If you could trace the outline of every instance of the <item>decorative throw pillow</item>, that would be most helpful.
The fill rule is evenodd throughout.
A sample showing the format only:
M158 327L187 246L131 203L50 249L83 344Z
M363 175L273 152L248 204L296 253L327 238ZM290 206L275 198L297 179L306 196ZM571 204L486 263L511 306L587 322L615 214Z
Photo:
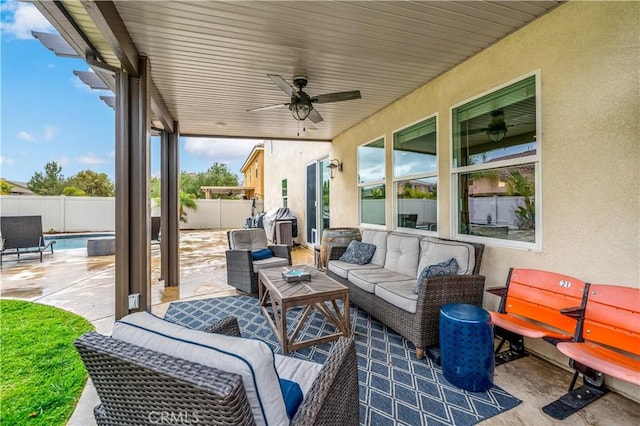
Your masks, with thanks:
M280 378L280 384L284 399L288 417L289 419L293 418L299 406L303 400L303 393L298 383L285 379Z
M272 251L267 248L266 248L258 250L252 251L252 259L255 260L259 260L271 258L273 256Z
M422 270L417 279L417 283L414 292L415 294L419 294L422 286L423 280L430 277L437 276L456 275L458 270L458 264L454 257L450 259L437 264L427 266Z
M361 264L359 265L370 263L371 260L375 252L376 248L374 244L365 243L356 240L352 240L349 244L345 252L338 260L353 264Z

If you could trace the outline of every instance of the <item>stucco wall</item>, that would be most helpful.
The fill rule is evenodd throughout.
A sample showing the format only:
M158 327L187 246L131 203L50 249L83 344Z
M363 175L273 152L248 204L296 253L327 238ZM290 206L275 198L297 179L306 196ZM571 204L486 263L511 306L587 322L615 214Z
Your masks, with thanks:
M403 126L434 114L438 114L439 196L439 232L442 237L451 236L450 107L481 93L535 71L540 74L542 135L538 135L542 163L542 250L538 252L496 247L487 242L481 273L487 277L487 286L504 285L509 267L525 267L557 271L591 282L640 287L640 199L638 185L640 174L639 80L640 60L640 4L636 2L571 2L563 5L340 135L333 141L331 157L345 160L345 171L334 179L331 189L331 226L358 226L358 200L356 184L356 147L384 135L387 143L387 176L391 176L391 149L392 133ZM567 365L547 343L531 342L531 348L561 364ZM613 387L637 399L632 388L615 383ZM392 198L387 196L387 223L392 224ZM496 308L497 298L489 295L484 298L486 307ZM387 178L387 194L392 194L392 183Z
M294 240L302 244L306 243L306 226L305 222L306 208L305 204L306 196L306 167L308 163L327 157L331 148L331 144L326 142L318 142L266 141L264 153L265 157L265 211L275 208L282 207L281 184L282 179L288 179L288 206L296 216L298 221L298 237ZM292 126L296 123L292 121Z

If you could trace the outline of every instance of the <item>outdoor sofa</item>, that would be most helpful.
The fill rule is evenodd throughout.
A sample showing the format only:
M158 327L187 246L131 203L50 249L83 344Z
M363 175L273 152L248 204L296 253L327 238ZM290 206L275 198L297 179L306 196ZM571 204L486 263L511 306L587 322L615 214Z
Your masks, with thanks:
M364 229L362 233L362 242L374 245L376 250L368 263L353 263L339 259L347 253L347 246L332 246L328 253L327 274L348 287L350 291L350 301L368 312L380 321L400 334L415 345L417 359L423 359L425 349L439 346L439 308L449 303L466 303L482 307L485 277L479 274L484 245L444 239L378 230ZM457 269L454 275L441 275L424 277L426 270L443 272L439 265L447 262L456 259Z
M196 424L205 425L359 425L359 403L356 352L353 338L341 338L334 344L324 365L273 353L267 344L261 340L242 338L235 317L227 317L205 331L189 329L154 316L146 311L125 316L114 325L112 337L90 332L77 339L75 345L89 373L101 402L93 411L98 425ZM292 392L292 382L298 383L300 392Z

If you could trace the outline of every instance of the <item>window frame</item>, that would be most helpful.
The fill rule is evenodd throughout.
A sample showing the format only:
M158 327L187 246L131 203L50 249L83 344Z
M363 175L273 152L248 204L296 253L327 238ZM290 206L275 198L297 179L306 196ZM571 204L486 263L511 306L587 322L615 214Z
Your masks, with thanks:
M435 177L437 182L439 181L438 147L439 135L438 127L439 125L439 114L436 112L415 121L393 131L392 135L391 160L392 164L391 168L392 194L392 225L393 229L403 232L430 235L438 235L438 229L432 231L423 229L400 227L398 223L398 207L397 182L425 178L431 178ZM436 142L435 146L436 150L436 166L433 172L419 173L398 177L395 176L395 138L397 134L407 129L430 120L435 118L435 124ZM438 226L440 217L439 201L440 189L440 185L438 184L436 199L436 226Z
M281 187L282 207L285 207L284 208L288 207L288 179L284 177L281 181Z
M541 113L542 100L541 95L541 80L540 69L520 76L500 85L491 88L475 96L466 99L449 107L449 148L450 186L451 197L450 202L451 214L450 234L454 239L485 244L484 245L527 250L537 252L542 251L543 244L542 237L543 219L542 214L543 210L542 199L542 162L541 151L543 144ZM491 162L489 167L486 162L480 164L454 167L454 110L464 105L515 84L533 76L535 78L536 116L536 154L524 157L502 160ZM459 175L467 173L495 169L501 169L533 163L535 176L535 243L474 235L459 233Z
M358 197L358 220L359 226L375 229L387 229L387 210L386 206L387 202L387 190L386 186L387 166L387 141L386 135L381 135L357 146L356 149L356 177ZM381 180L364 181L360 183L360 161L359 148L375 143L381 141L382 141L383 145L384 172ZM379 185L383 186L385 191L384 204L384 224L377 224L362 221L362 208L361 187L376 186Z

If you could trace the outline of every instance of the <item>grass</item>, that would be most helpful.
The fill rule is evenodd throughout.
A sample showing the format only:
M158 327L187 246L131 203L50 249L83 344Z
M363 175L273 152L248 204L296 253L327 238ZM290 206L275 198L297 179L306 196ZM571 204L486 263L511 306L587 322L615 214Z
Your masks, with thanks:
M94 329L91 323L77 315L51 306L16 300L4 300L0 301L0 354L1 358L0 387L0 425L65 425L73 412L87 379L87 373L73 345L73 341L83 333Z

